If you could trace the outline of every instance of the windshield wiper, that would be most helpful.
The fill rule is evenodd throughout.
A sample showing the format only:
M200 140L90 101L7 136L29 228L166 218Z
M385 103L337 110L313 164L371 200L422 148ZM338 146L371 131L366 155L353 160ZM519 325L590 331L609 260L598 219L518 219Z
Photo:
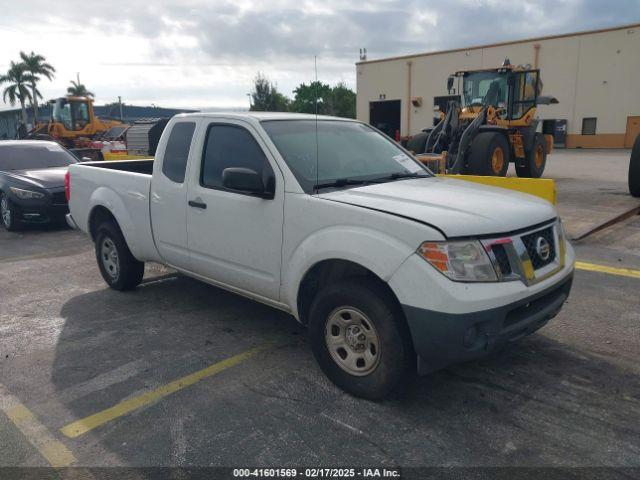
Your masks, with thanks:
M376 183L381 183L387 181L391 181L400 179L411 178L426 178L430 176L424 172L406 172L404 173L393 173L389 175L370 180L367 182Z
M372 179L362 179L340 178L330 182L314 185L314 189L318 189L356 185L360 185L378 183L382 183L395 180L409 178L426 178L430 176L425 172L406 172L400 173L396 172L385 176Z
M365 180L361 180L346 178L340 178L333 181L325 183L319 184L314 185L314 189L319 189L335 187L340 187L352 185L361 185L367 182Z

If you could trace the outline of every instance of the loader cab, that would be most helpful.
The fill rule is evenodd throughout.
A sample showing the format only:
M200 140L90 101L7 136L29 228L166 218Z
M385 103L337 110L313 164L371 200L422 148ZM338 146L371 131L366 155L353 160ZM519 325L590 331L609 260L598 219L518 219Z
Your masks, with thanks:
M503 67L496 69L455 72L458 82L457 90L460 94L462 108L469 112L479 113L481 108L490 105L499 110L498 116L504 120L516 120L522 118L535 105L542 86L539 77L539 70L528 70ZM452 82L450 76L447 82L447 86L451 91Z
M85 97L62 97L51 101L52 105L52 122L58 123L62 125L66 131L83 131L85 127L93 122L93 113L92 100Z

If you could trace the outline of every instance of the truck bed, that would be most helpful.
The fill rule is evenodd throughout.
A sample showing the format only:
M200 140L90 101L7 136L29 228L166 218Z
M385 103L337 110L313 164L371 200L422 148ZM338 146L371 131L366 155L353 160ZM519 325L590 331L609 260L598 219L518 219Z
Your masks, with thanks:
M82 165L129 172L151 175L153 170L154 158L148 158L150 159L132 160L106 161L83 162Z
M153 240L150 217L150 203L149 199L153 166L153 159L146 160L114 161L108 162L104 161L79 163L70 166L70 204L74 220L80 229L89 233L91 215L95 205L107 205L119 224L131 251L137 259L151 260L157 258L157 251Z

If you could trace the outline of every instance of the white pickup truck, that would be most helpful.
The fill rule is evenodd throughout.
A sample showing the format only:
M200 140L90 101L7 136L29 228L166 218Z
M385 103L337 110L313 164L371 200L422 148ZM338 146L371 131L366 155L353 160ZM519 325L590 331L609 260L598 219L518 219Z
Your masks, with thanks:
M455 179L436 177L393 141L367 125L353 120L292 114L256 113L224 114L179 114L169 122L159 143L155 160L71 164L66 182L70 207L69 224L89 234L95 244L97 263L106 282L117 290L134 289L143 278L144 262L159 262L203 281L284 310L308 327L313 352L322 370L336 385L355 395L373 399L384 397L416 368L423 374L454 363L476 358L539 329L558 313L570 292L575 255L565 236L556 211L550 203L532 196Z

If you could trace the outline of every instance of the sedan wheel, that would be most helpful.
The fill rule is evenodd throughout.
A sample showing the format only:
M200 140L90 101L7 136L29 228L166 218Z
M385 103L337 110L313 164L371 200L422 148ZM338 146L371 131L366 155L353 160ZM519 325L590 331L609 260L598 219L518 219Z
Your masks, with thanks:
M17 220L16 211L9 198L5 194L0 193L0 214L2 221L2 223L6 230L10 231L14 231L19 230L20 224Z
M8 228L11 224L11 212L8 205L8 200L6 196L2 196L2 198L0 201L0 208L3 222L4 226Z

